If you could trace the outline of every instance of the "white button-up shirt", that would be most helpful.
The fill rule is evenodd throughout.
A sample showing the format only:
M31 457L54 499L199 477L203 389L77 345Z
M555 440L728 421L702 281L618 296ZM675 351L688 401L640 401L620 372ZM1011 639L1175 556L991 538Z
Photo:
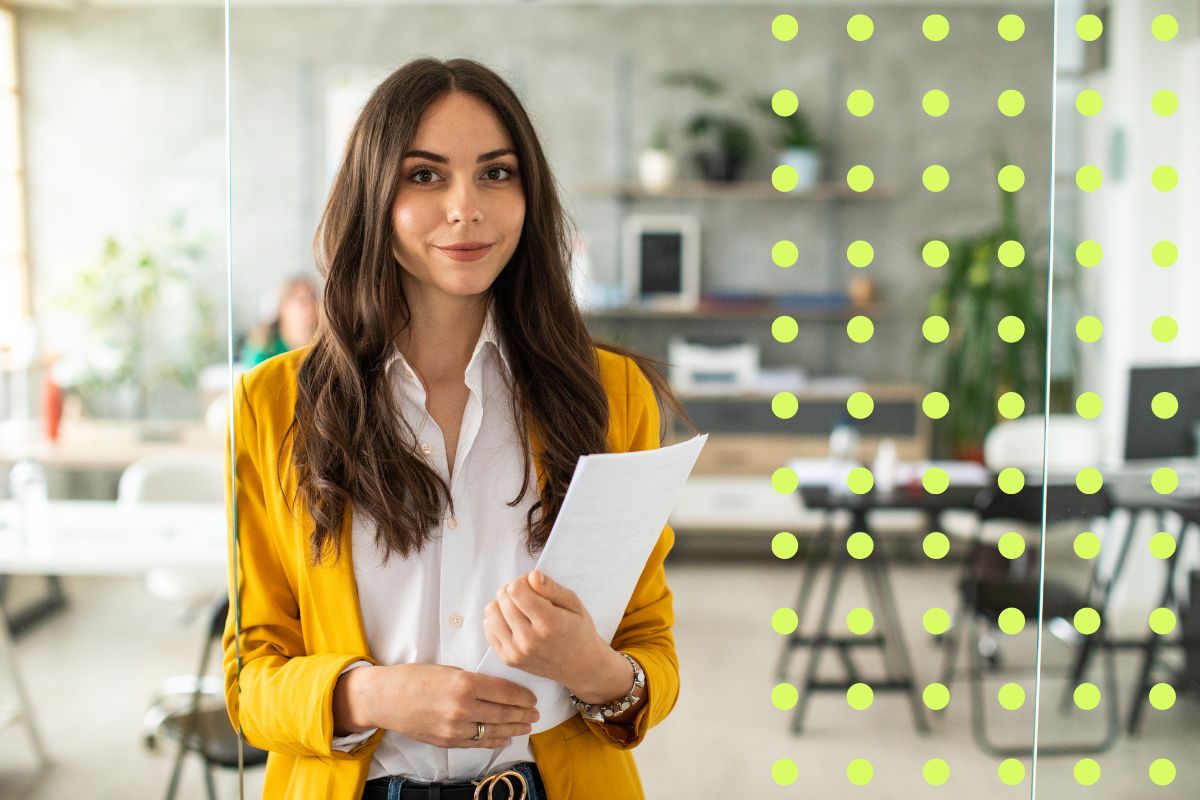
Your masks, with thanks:
M401 411L416 435L415 448L448 483L454 503L453 516L447 511L441 528L417 555L404 559L394 555L385 566L376 547L374 522L354 514L352 522L352 558L365 629L372 656L381 664L424 663L450 665L474 672L489 647L483 628L483 610L502 586L534 568L536 562L525 548L527 512L537 498L537 483L530 454L530 484L524 500L513 508L507 505L521 491L523 458L530 442L520 440L507 385L508 363L490 305L485 322L463 377L470 392L461 424L452 477L449 473L443 433L426 409L426 389L399 351L386 364L387 375L398 393ZM513 737L511 744L498 752L480 748L447 749L414 740L387 730L374 753L368 778L400 774L423 782L472 779L520 761L533 761L528 735ZM372 734L368 732L333 739L334 748L348 751Z

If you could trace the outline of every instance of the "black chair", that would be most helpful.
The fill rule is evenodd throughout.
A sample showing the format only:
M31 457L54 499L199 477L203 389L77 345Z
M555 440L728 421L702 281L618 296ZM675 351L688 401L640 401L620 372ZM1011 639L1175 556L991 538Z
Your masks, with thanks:
M959 583L960 608L952 629L944 636L943 684L950 685L960 644L965 629L968 646L968 676L971 686L970 704L973 736L982 750L1000 756L1029 755L1029 745L1007 746L994 743L988 734L983 683L986 657L994 668L998 662L999 614L1008 608L1015 608L1036 625L1040 605L1044 620L1061 619L1071 621L1078 610L1085 607L1103 608L1095 599L1097 582L1093 576L1084 590L1047 576L1041 588L1036 570L1031 574L999 555L994 545L983 541L976 531L966 559L964 576ZM1040 755L1100 753L1111 747L1120 732L1115 658L1103 618L1099 630L1082 640L1090 652L1096 648L1104 653L1106 725L1103 737L1095 741L1039 744ZM1043 486L1029 484L1016 493L1006 494L993 487L982 491L976 502L980 530L988 520L1010 521L1038 527L1042 524ZM1110 497L1103 489L1092 495L1082 494L1074 484L1052 484L1046 487L1046 525L1073 519L1109 518L1114 508ZM983 652L985 640L978 629L982 623L992 644L988 655ZM1073 678L1080 673L1077 666L1070 671ZM1069 712L1070 701L1063 707Z
M146 716L144 724L144 742L149 749L157 749L160 735L176 743L177 751L166 795L167 800L175 799L184 762L188 754L197 754L203 763L208 800L217 800L213 772L214 768L235 769L239 768L239 738L229 719L225 706L223 683L219 677L205 675L214 643L221 639L229 609L229 597L222 597L213 605L195 678L185 686L163 686ZM243 744L241 766L252 767L266 764L267 751Z

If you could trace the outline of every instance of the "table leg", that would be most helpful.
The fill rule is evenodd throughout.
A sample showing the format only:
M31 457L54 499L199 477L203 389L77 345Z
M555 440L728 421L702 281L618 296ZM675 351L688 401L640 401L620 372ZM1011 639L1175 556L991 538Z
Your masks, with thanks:
M802 632L804 619L809 599L819 571L821 556L828 557L834 535L834 527L830 516L826 515L821 527L813 541L812 549L806 555L798 597L794 608L800 621L796 630L784 640L776 669L776 676L779 681L786 680L792 651L803 644L804 638Z
M820 657L828 638L831 619L839 585L846 566L847 555L844 545L847 534L842 537L842 545L833 555L829 583L824 603L821 609L817 628L811 641L811 648L803 681L798 687L798 700L793 716L791 729L793 733L798 733L802 730L805 713L817 676Z

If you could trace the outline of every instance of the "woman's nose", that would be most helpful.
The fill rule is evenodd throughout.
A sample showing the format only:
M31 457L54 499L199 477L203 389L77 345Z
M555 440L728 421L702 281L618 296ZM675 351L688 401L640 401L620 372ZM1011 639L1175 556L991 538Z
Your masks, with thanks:
M477 195L477 188L468 181L462 181L450 189L447 195L447 215L450 222L467 221L477 222L483 218Z

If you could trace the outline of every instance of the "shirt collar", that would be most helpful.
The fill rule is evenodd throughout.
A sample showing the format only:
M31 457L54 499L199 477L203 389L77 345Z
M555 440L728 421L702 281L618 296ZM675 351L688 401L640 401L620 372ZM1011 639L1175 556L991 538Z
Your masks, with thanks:
M508 350L505 345L499 327L494 308L495 300L489 300L482 329L467 366L468 371L480 356L480 352L490 343L499 357L499 363L511 376L511 369ZM397 364L404 369L409 377L416 378L400 350L393 346L391 354L385 362L384 369L386 374Z

